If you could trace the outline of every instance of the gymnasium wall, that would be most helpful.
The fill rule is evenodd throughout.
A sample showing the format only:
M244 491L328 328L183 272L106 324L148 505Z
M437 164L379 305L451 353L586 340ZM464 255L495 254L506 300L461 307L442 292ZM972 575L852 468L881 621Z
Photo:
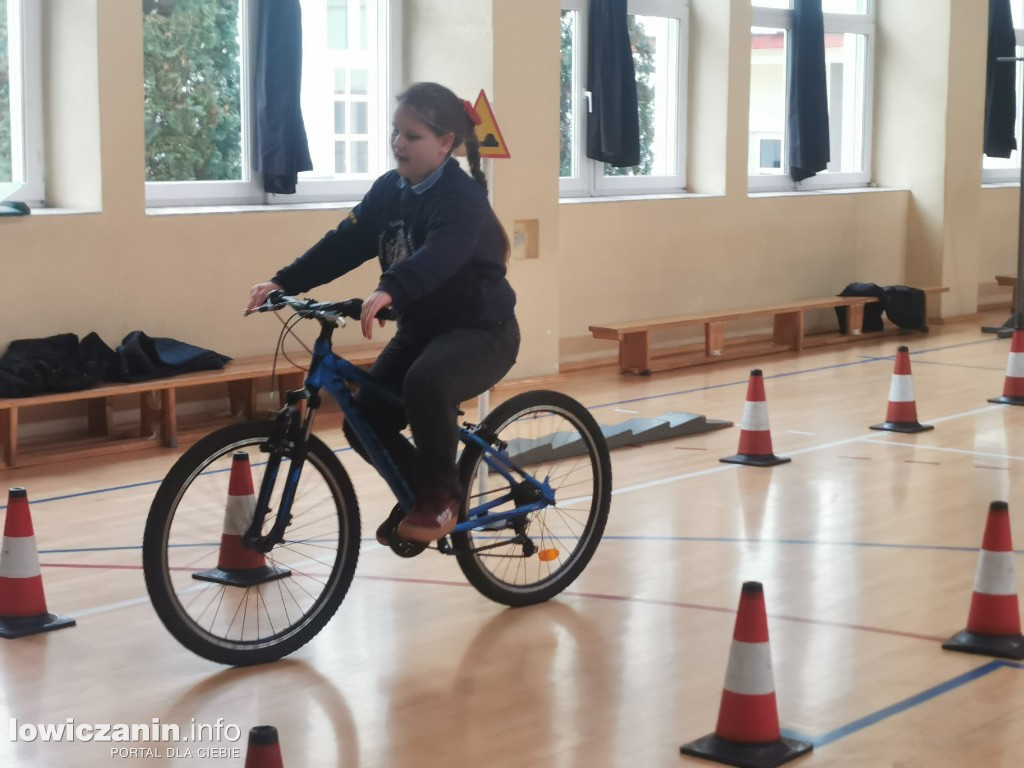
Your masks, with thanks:
M589 339L588 323L831 294L855 279L886 283L915 279L953 287L940 310L948 317L974 312L979 284L1015 267L1017 189L983 189L980 184L980 93L984 79L984 4L963 0L880 0L875 121L875 176L885 188L816 194L747 195L746 171L750 9L747 0L692 0L688 162L693 195L647 200L558 201L557 3L552 0L405 0L405 79L440 79L470 98L486 87L514 158L492 162L494 206L510 234L523 221L536 233L536 258L516 258L510 263L525 339L514 377L554 373L561 364L612 353L613 347ZM133 329L199 343L234 356L269 353L278 325L271 317L241 318L249 285L268 277L346 215L346 206L165 213L146 212L144 200L141 13L124 0L51 0L47 23L49 187L59 211L0 221L0 251L5 297L0 349L11 339L94 330L113 343ZM375 267L370 263L324 295L364 295L375 285ZM907 18L927 7L926 27L907 33ZM339 340L358 344L357 332L349 328Z

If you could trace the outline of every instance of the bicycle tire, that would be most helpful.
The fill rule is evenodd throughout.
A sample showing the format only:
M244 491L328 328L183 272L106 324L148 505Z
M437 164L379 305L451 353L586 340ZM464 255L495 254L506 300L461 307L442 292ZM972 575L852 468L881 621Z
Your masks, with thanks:
M161 484L152 502L143 537L143 568L147 589L154 609L169 632L187 648L202 657L223 664L241 666L264 663L282 658L306 644L324 627L338 609L353 579L360 546L360 525L357 500L349 477L331 450L315 436L308 437L306 460L297 486L290 524L280 544L263 556L265 570L217 570L223 564L226 530L227 491L234 469L227 465L237 451L249 451L262 460L260 448L274 443L275 422L261 421L229 425L201 439L178 459ZM292 452L286 450L262 533L273 525ZM266 462L250 462L255 491L258 495ZM242 587L209 576L213 573L233 578L243 574L249 581ZM243 557L260 556L254 550L246 549ZM253 584L252 573L265 574Z
M570 497L558 496L554 504L520 517L521 534L509 524L496 530L473 530L451 534L458 562L468 581L483 595L499 603L516 607L544 602L563 591L582 573L600 542L609 514L612 485L611 463L607 444L596 421L583 405L563 393L546 390L534 390L514 396L496 408L482 420L477 433L495 443L506 443L505 451L514 461L517 456L539 470L533 476L555 482L570 481L553 490L569 490ZM468 443L459 461L460 481L467 495L459 518L464 521L473 504L509 493L512 486L499 474L489 470L480 481L484 452L480 446ZM523 542L523 536L541 541L532 554ZM508 537L507 547L502 544L502 536ZM499 505L492 512L504 511ZM571 544L565 557L562 551Z

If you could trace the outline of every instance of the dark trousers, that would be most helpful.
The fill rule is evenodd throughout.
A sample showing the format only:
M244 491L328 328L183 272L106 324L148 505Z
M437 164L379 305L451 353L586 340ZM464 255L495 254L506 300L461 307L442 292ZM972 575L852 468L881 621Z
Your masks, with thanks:
M407 329L400 329L382 351L369 372L387 388L400 393L404 402L404 410L365 390L354 395L360 411L374 429L382 444L408 479L417 498L439 498L459 492L455 462L458 440L458 407L460 403L481 394L500 380L511 368L518 354L520 335L516 319L510 319L495 328L457 328L428 339L421 339ZM344 432L353 448L367 461L368 455L355 433L346 422ZM411 428L415 447L400 432L407 425Z

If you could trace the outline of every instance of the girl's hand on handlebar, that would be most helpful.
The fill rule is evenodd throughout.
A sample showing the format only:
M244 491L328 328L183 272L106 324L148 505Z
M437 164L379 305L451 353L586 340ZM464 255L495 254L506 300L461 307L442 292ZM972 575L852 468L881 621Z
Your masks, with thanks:
M378 290L374 292L364 300L361 311L360 322L363 335L367 339L371 339L372 333L373 321L378 312L391 306L393 300L391 295L386 292ZM380 326L384 327L384 319L378 319Z
M263 304L268 294L273 291L278 290L282 290L282 286L272 281L256 284L250 290L250 301L243 314L246 315L253 313L259 306Z

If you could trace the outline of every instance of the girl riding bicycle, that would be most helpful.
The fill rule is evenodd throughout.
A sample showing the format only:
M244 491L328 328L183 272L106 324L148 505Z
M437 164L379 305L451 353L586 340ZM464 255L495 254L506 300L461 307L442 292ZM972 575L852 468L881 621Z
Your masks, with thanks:
M341 223L292 264L279 270L272 280L252 286L247 312L255 310L274 289L294 295L331 281L377 255L383 271L376 290L364 302L360 321L364 336L370 339L375 315L390 306L398 321L397 331L369 371L376 379L403 396L404 411L369 393L359 392L355 399L403 474L411 479L415 500L411 512L398 524L397 535L404 539L426 543L447 536L457 523L461 496L454 459L458 442L458 405L490 388L510 370L516 359L520 338L514 313L515 295L506 278L509 242L487 199L474 124L480 122L471 105L437 83L417 83L398 96L391 141L398 168L379 177L365 197ZM472 179L451 156L464 143ZM351 445L367 460L367 453L348 423L343 429ZM415 448L400 432L408 423ZM388 543L383 524L376 535L380 542Z

